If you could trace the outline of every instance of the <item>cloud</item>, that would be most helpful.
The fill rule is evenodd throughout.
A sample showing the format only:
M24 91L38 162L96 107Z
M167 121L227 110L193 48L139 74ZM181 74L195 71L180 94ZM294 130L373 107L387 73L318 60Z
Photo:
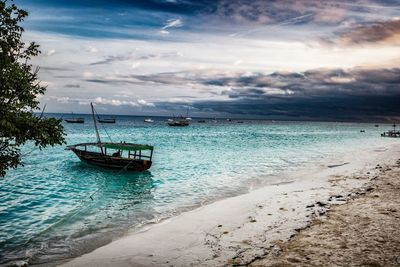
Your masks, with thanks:
M398 46L387 46L398 38L389 31L397 31L386 22L394 21L399 11L393 8L376 8L375 6L394 5L399 1L355 0L353 5L331 0L323 1L265 0L226 0L210 1L178 0L165 4L165 0L129 1L116 0L107 4L105 0L82 2L76 0L66 1L51 1L37 0L26 4L35 19L26 21L26 36L31 40L39 40L45 55L34 59L35 65L43 66L39 77L52 82L46 95L67 96L84 103L98 96L109 103L110 111L116 113L122 109L112 108L123 100L140 105L139 100L143 99L156 104L168 102L169 106L182 103L204 106L203 110L222 110L211 103L234 103L239 113L251 113L251 104L255 104L257 114L262 112L261 107L270 100L281 101L281 106L275 108L283 114L283 106L291 102L314 103L318 99L360 98L395 96L397 80L392 76L398 74L394 66L398 66L399 60ZM327 46L318 41L321 36L329 36L331 44ZM54 47L57 51L55 55L46 58L46 53ZM72 102L65 109L79 108L78 102ZM130 98L117 97L123 91L129 91ZM126 106L125 110L132 114L139 109ZM384 30L364 30L374 25ZM238 32L238 38L228 37L232 32ZM353 68L356 66L368 66L375 69ZM368 76L376 78L376 82L370 81ZM77 84L86 90L75 89ZM111 17L111 21L105 21L104 17ZM390 69L380 69L383 65Z
M168 54L162 54L158 56L154 54L144 54L140 55L140 54L135 55L135 53L133 52L128 52L118 55L111 55L107 56L102 60L101 60L88 64L92 66L97 65L106 65L114 62L118 62L132 60L146 60L158 57L166 57L170 55Z
M88 52L91 53L97 53L98 51L98 49L96 47L92 46L88 46L84 49Z
M136 84L142 87L160 84L168 88L176 88L180 87L188 89L188 84L200 92L204 93L207 97L172 96L154 99L150 102L142 98L135 99L136 91L131 91L128 86L123 86L128 94L119 97L75 98L61 98L56 101L64 103L77 103L82 106L92 102L110 107L148 107L152 109L176 111L191 107L204 114L217 114L226 113L249 117L256 116L278 119L313 120L379 120L400 116L398 108L400 96L400 68L381 69L367 68L354 68L350 69L316 69L299 72L275 72L271 73L251 72L219 72L208 70L200 70L192 72L174 72L146 75L123 75L100 79L94 82L123 85Z
M400 69L359 69L345 70L338 69L334 70L312 70L301 73L274 73L266 76L262 75L255 75L244 78L238 77L227 81L230 85L234 85L233 89L221 92L233 100L228 104L233 108L229 112L248 114L252 113L267 116L282 116L286 118L302 117L312 119L339 119L350 120L355 119L359 120L382 116L400 116L398 109L400 94ZM220 102L211 107L215 110L228 112L229 107ZM194 106L198 106L207 105L205 101Z
M312 21L321 12L325 12L331 8L334 2L332 1L324 1L323 3L318 1L302 1L288 0L270 1L256 0L252 1L244 0L233 1L225 0L221 0L218 4L215 14L220 18L236 23L243 24L271 25L303 24Z
M98 97L94 99L94 102L97 104L107 105L116 106L123 106L142 107L154 107L156 106L152 103L150 103L142 99L140 99L136 101L132 101L116 99L108 99L100 97Z
M98 97L94 98L89 98L69 97L63 96L59 97L53 96L48 98L54 100L59 103L63 104L67 104L76 103L80 105L87 105L92 102L99 105L114 106L120 106L141 107L155 107L155 104L142 99L134 100L123 100L119 99Z
M88 64L91 65L103 65L118 61L124 61L129 59L132 57L129 55L119 55L117 56L107 56L105 59Z
M388 95L400 93L400 68L378 69L355 68L347 70L341 69L317 69L300 72L275 72L268 74L257 72L245 73L235 72L225 73L206 70L182 72L173 72L144 75L118 75L107 78L98 78L86 79L86 81L99 83L112 84L144 84L153 85L155 84L177 86L196 86L205 90L210 87L217 88L221 88L222 94L231 98L250 98L276 95L280 97L284 95L291 96L314 96L331 94L352 95Z
M400 45L400 18L395 18L395 19L384 21L370 22L359 25L336 33L336 37L329 41L345 46L350 45L369 44L390 43L388 44Z
M78 84L67 84L63 86L66 88L78 88L82 87Z
M126 105L127 106L132 106L137 107L138 105L138 103L134 101L130 101L114 99L108 99L100 97L98 97L94 99L94 102L97 104L107 105L116 106Z
M165 30L161 30L158 32L162 35L169 35L170 33L170 32Z
M215 112L226 112L234 114L267 116L289 119L301 119L356 120L400 116L398 108L400 96L400 68L380 69L352 68L354 69L318 69L301 72L276 72L268 74L260 73L244 73L212 75L206 72L188 73L163 73L159 75L135 76L139 80L147 82L180 85L190 82L208 88L210 85L221 89L220 96L228 99L205 100L199 99L192 99L189 103L181 100L157 103L158 107L163 106L168 108L174 103L179 106L188 104L200 110L211 110Z
M47 56L51 56L55 54L56 52L56 50L54 49L50 49L46 54Z
M40 70L43 71L51 72L52 71L56 72L65 71L70 71L70 68L64 67L60 67L44 66L40 66Z
M177 19L171 19L167 20L163 27L162 26L162 30L167 30L169 28L175 28L183 26L183 23L181 19L179 18L175 18Z
M136 69L136 68L140 67L141 63L139 62L133 62L131 66L132 69Z
M156 106L152 103L147 102L146 100L140 99L136 102L140 105L143 106L153 107Z
M58 103L62 104L66 104L71 103L71 99L68 97L63 96L63 97L62 97L53 96L49 97L49 99L54 100Z
M265 37L266 34L276 34L271 27L283 28L288 29L289 25L293 27L301 28L304 32L321 29L331 31L333 27L337 29L348 23L364 23L376 20L390 18L399 14L400 6L398 1L362 0L357 0L352 2L328 0L324 1L302 0L272 0L268 1L260 0L239 0L235 1L225 0L218 1L215 11L208 16L220 24L231 28L232 23L238 28L245 29L232 34L230 36L241 36L248 35Z
M400 95L392 96L343 96L338 95L334 96L326 96L295 98L282 98L248 99L239 98L228 101L201 101L193 103L194 107L200 110L211 110L215 112L219 112L240 115L250 117L258 116L264 118L294 120L311 120L334 121L360 121L383 120L398 119L400 115L398 111L398 99Z

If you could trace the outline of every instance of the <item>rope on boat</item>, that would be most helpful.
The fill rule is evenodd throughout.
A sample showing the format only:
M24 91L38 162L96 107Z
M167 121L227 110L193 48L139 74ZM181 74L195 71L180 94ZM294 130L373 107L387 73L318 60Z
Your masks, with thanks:
M136 159L132 159L126 166L123 166L125 167L121 169L118 173L118 174L122 172L122 171L126 171L127 167Z
M94 200L93 196L99 192L99 191L105 187L104 185L105 183L104 184L91 194L90 193L89 197L93 202ZM83 203L87 202L83 199L82 203Z
M103 128L111 142L113 142L111 137L108 133L105 127L105 126L100 123L101 127ZM93 108L93 109L96 114L97 118L99 118L99 116L96 110Z
M105 187L104 183L103 186L99 187L96 191L89 195L89 197L93 202L94 198L94 194L95 196L99 191ZM126 171L127 167L136 159L133 159L119 171L116 173L119 174L124 171Z

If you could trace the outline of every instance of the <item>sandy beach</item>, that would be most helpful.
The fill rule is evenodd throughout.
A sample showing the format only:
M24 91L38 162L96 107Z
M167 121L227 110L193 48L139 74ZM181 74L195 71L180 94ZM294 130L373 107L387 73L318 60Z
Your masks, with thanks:
M399 232L394 228L399 221L394 194L399 194L393 188L399 185L396 179L400 172L397 159L400 155L400 146L389 146L349 157L349 161L334 162L324 166L312 173L303 174L288 182L267 186L239 196L221 200L156 224L146 226L91 252L64 264L63 266L241 266L252 264L256 266L291 266L312 264L317 265L335 265L336 260L342 259L344 265L351 264L353 259L365 254L377 255L371 263L378 262L383 266L386 260L396 261L395 254L399 247ZM380 226L386 217L390 226L384 231L380 232ZM364 232L360 227L372 235L358 236L351 231ZM340 254L334 246L349 250ZM371 241L378 232L381 241ZM385 243L393 249L381 251ZM373 249L368 242L381 244ZM348 236L347 243L337 236ZM359 247L357 238L365 243ZM349 257L346 252L354 256Z
M334 206L328 211L327 215L315 218L310 225L302 229L288 242L276 242L271 249L272 253L268 253L264 258L254 261L250 266L332 266L400 266L400 209L400 159L395 166L377 166L380 172L367 186L355 191L349 195L346 204Z

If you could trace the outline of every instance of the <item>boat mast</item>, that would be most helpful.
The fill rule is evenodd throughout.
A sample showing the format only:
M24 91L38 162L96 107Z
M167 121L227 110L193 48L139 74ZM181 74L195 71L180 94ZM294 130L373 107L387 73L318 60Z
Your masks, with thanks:
M102 154L104 154L103 151L103 149L101 145L101 141L100 136L98 130L97 123L94 112L94 108L92 102L89 104L91 105L92 115L93 119L96 132L97 139L97 143L101 146L100 147Z

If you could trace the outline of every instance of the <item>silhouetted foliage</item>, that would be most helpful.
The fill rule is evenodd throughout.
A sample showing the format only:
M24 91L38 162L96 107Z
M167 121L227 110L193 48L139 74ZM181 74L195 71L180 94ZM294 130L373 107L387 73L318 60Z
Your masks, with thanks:
M38 68L33 70L30 61L32 57L36 56L40 53L38 45L34 42L27 44L22 41L22 34L25 30L18 24L28 16L27 12L18 8L15 4L0 0L0 176L4 176L8 168L16 168L21 162L21 152L20 147L28 141L33 141L34 145L40 149L49 145L52 146L64 143L64 130L61 124L61 120L39 116L33 112L39 110L39 103L37 96L44 94L46 88L39 83L38 76Z

